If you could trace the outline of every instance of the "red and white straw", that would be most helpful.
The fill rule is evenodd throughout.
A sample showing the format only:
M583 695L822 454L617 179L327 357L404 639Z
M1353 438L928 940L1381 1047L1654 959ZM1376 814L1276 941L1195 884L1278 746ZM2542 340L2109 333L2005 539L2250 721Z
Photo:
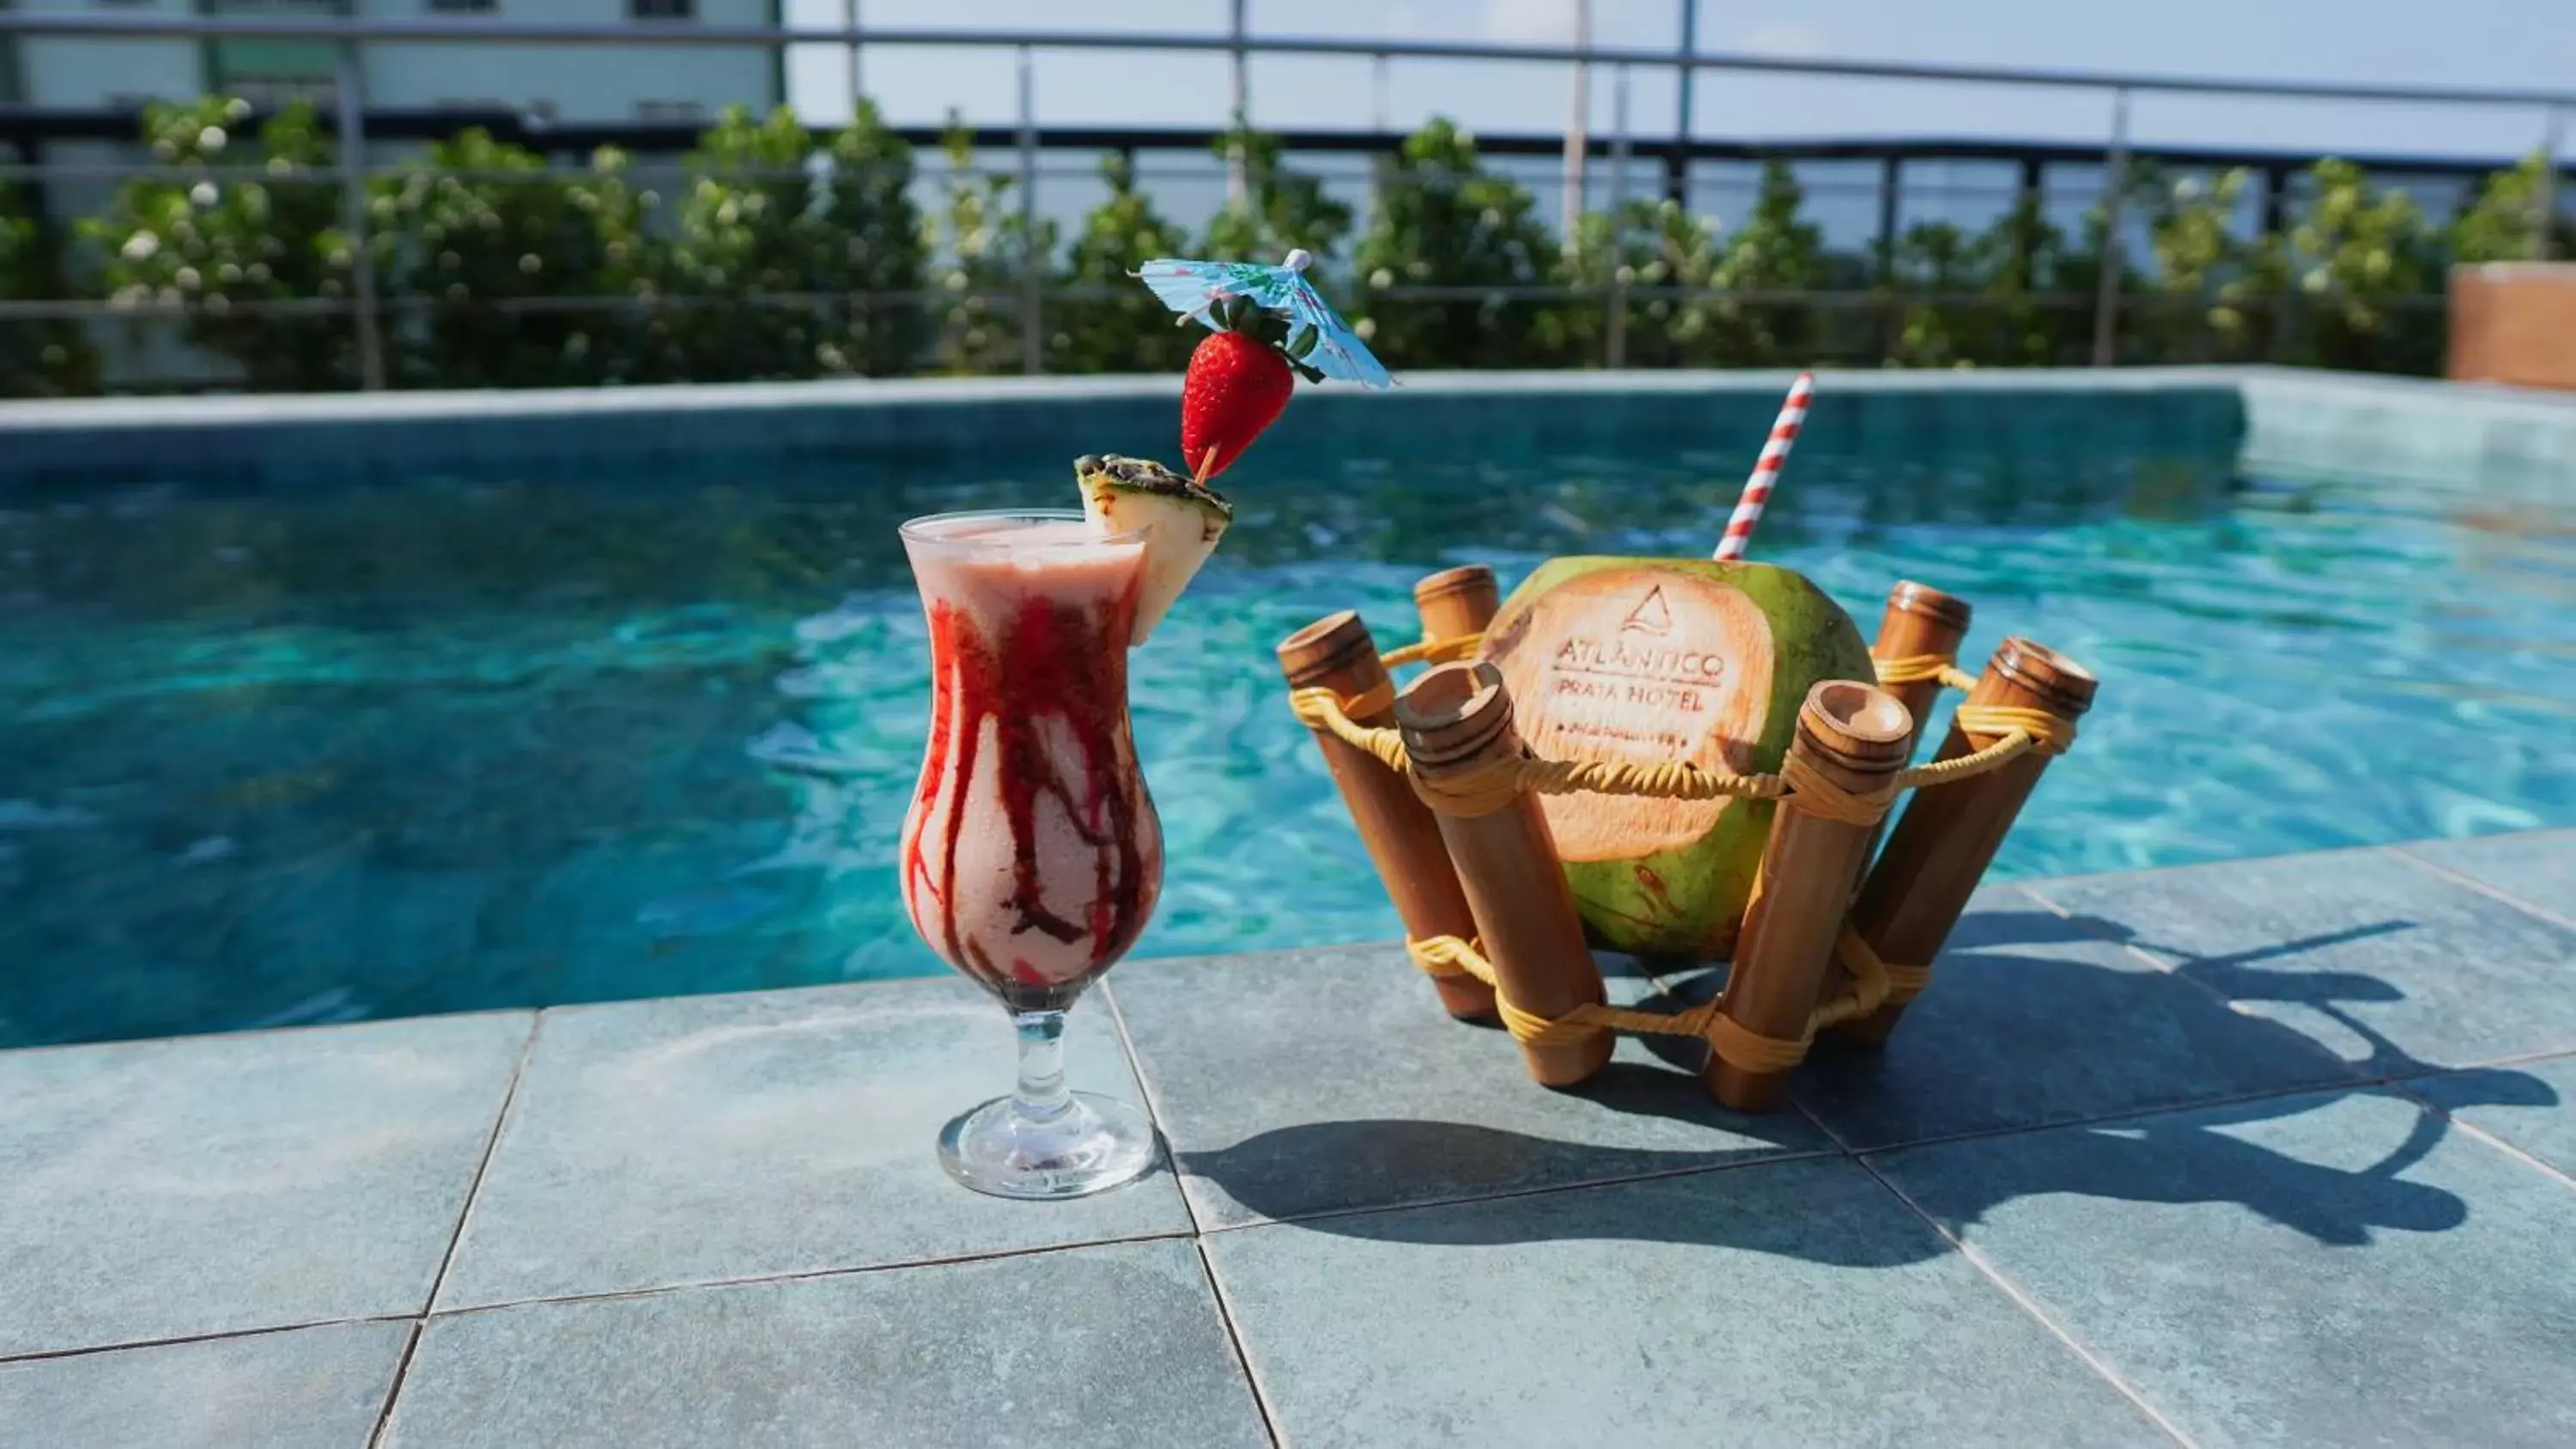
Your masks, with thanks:
M1784 463L1800 431L1813 394L1814 380L1811 373L1802 372L1795 378L1713 557L1719 561L1741 560L1775 486Z

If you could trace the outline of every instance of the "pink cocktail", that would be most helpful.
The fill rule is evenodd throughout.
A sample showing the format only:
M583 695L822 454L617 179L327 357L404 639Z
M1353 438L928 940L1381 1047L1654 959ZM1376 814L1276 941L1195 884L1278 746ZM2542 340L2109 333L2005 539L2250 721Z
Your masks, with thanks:
M1067 1091L1060 1062L1065 1014L1084 989L1132 946L1151 915L1163 873L1161 828L1134 751L1127 704L1127 656L1146 559L1142 534L1103 535L1075 512L940 514L901 528L929 620L934 699L924 766L900 841L900 886L911 922L937 953L995 995L1015 1016L1022 1050L1019 1090L952 1121L941 1140L942 1163L967 1186L1012 1197L1064 1197L1099 1190L1140 1174L1153 1160L1153 1131L1141 1112L1124 1102Z

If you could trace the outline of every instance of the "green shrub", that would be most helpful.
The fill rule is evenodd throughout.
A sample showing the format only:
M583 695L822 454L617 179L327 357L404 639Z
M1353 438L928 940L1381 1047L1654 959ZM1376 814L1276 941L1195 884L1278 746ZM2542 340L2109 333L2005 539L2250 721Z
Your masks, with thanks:
M1211 222L1201 253L1209 259L1277 263L1291 249L1303 248L1324 264L1337 255L1353 226L1353 210L1325 192L1321 178L1285 168L1281 142L1276 136L1254 130L1238 119L1234 127L1215 141L1212 149L1218 157L1232 159L1239 147L1246 186L1242 198L1230 198Z
M1594 295L1571 300L1554 315L1554 352L1586 365L1607 364L1608 324L1614 289L1627 287L1623 365L1633 367L1693 366L1708 363L1715 354L1718 298L1713 289L1720 258L1714 225L1670 200L1632 199L1615 212L1587 213L1579 220L1574 254L1563 266L1566 281Z
M394 291L420 306L399 312L396 378L405 385L453 387L571 386L627 379L644 341L642 318L633 309L511 306L516 303L630 295L648 264L642 227L643 206L623 180L621 154L605 148L581 181L550 173L543 158L476 128L433 146L399 175L376 183L370 202L371 239Z
M1186 248L1183 231L1157 214L1148 199L1136 189L1132 162L1114 153L1102 161L1102 173L1111 195L1087 217L1056 280L1066 294L1049 307L1046 365L1050 371L1078 373L1155 373L1181 370L1205 329L1192 322L1184 327L1166 305L1129 274L1146 259L1178 255Z
M1028 270L1045 268L1056 247L1055 223L1039 218L1033 234L1020 209L1016 178L983 173L976 168L970 132L952 111L943 143L949 174L945 207L930 237L937 327L936 364L942 372L971 374L1020 371L1023 364L1020 299Z
M2531 259L2542 195L2559 196L2564 188L2543 186L2544 170L2550 163L2544 152L2534 152L2513 167L2490 174L2452 223L2449 240L2452 260L2468 264ZM2552 257L2563 260L2576 256L2576 224L2562 216L2554 219Z
M1714 308L1711 360L1723 366L1801 365L1814 360L1818 343L1816 311L1806 302L1767 299L1762 294L1820 289L1828 283L1828 261L1817 225L1800 219L1804 193L1788 163L1774 158L1763 164L1754 207L1744 226L1722 240L1713 282L1725 293Z
M1535 366L1554 359L1563 327L1550 319L1551 303L1512 293L1556 280L1557 246L1535 214L1535 200L1521 184L1485 169L1471 135L1447 118L1435 118L1408 139L1386 170L1377 206L1356 253L1362 300L1354 325L1391 368ZM1386 295L1395 288L1461 288L1458 297L1410 298Z
M816 289L850 294L825 354L828 370L868 376L899 375L917 370L923 363L932 335L930 307L922 295L930 279L923 220L911 194L917 170L912 147L886 126L875 104L861 97L851 123L835 135L824 152L830 173L819 212L822 256L815 275ZM907 294L893 300L858 301L855 293Z
M325 391L351 387L358 375L353 323L345 311L281 308L277 304L348 299L353 256L339 225L340 190L333 167L334 152L309 102L293 101L266 122L248 145L233 133L251 112L243 101L211 97L186 106L156 104L148 109L142 133L155 158L170 170L122 184L107 216L84 224L83 230L106 254L102 277L112 301L135 305L149 301L184 306L185 339L232 361L253 391Z
M2315 195L2285 242L2299 294L2304 361L2333 368L2430 374L2439 368L2442 341L2437 312L2402 307L2400 300L2440 291L2443 265L2439 240L2411 198L2401 191L2378 191L2358 165L2329 157L2314 166Z
M98 390L98 358L84 330L73 321L0 319L0 397L46 397L86 395ZM24 190L0 180L0 301L61 300L66 294L62 258Z
M756 123L744 107L729 108L685 161L691 175L661 274L661 292L673 301L662 322L671 373L700 381L720 381L902 372L915 365L924 335L916 303L861 303L856 293L919 292L923 268L918 216L908 196L913 166L909 147L886 130L873 107L863 103L852 122L818 158L804 129L784 106Z

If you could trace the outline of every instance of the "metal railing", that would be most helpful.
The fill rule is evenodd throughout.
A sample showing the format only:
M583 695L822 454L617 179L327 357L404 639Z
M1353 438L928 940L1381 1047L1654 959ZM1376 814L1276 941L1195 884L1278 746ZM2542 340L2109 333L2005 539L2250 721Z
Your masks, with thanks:
M2437 86L2248 79L2080 69L1945 65L1769 56L1698 48L1695 4L1680 0L1680 43L1674 48L1346 38L1249 32L1238 0L1228 29L1194 33L964 30L855 24L839 26L505 23L478 19L206 15L182 11L105 14L0 10L0 40L318 41L339 47L330 98L345 228L357 240L350 298L297 300L296 305L351 315L365 387L385 385L383 312L416 307L417 299L381 299L366 236L367 137L424 135L425 115L371 116L360 46L472 43L556 47L747 49L782 55L792 46L846 47L854 88L862 48L1010 49L1017 59L1017 123L975 131L976 143L1016 150L1023 224L1034 225L1040 151L1061 145L1132 151L1186 135L1203 147L1210 134L1040 126L1032 67L1038 51L1225 54L1237 113L1247 110L1249 58L1267 55L1364 59L1379 69L1398 59L1612 69L1618 118L1607 142L1585 135L1579 119L1564 137L1482 138L1496 155L1562 150L1569 208L1585 195L1583 167L1605 153L1622 187L1634 156L1661 162L1669 194L1682 196L1694 162L1790 155L1879 159L1881 264L1892 246L1897 164L1910 157L2019 161L2027 195L2041 166L2077 159L2104 164L2105 247L2093 296L2027 296L2022 302L2055 310L2089 304L2093 311L2091 361L2106 366L2118 357L2124 281L2120 211L2135 150L2128 131L2131 96L2158 93L2408 105L2536 108L2544 165L2530 254L2550 254L2561 122L2576 89ZM2100 149L1998 142L1742 144L1692 135L1693 78L1706 71L2086 91L2109 101L2108 143ZM1635 69L1671 71L1681 79L1670 134L1637 135L1627 117L1627 76ZM0 137L30 147L54 134L109 134L114 118L0 110ZM2258 165L2270 182L2265 224L2277 221L2281 184L2294 157L2214 149L2166 148L2154 154L2175 165ZM1011 301L1022 317L1022 366L1043 367L1044 258L1032 258ZM558 126L502 115L492 128L558 149L575 145L593 131L627 133L653 128ZM1392 141L1382 125L1369 131L1296 133L1291 150L1387 151ZM1796 300L1829 309L1880 308L1892 319L1925 297L1803 292ZM104 302L0 303L0 320L102 308ZM1612 287L1607 361L1619 361L1626 305L1642 289ZM620 308L643 298L522 299L502 306ZM2391 168L2455 174L2494 163L2389 158ZM1591 299L1599 289L1539 288L1557 299ZM59 170L34 161L1 172L46 176ZM1240 195L1240 165L1229 167L1230 190ZM2398 298L2409 309L2438 299Z

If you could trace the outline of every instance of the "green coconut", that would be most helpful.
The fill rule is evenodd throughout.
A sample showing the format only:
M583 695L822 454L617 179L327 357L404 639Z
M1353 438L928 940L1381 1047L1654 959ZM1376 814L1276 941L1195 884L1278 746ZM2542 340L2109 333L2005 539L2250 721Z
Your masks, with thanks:
M1817 682L1874 679L1866 643L1846 612L1801 574L1766 564L1592 556L1555 559L1539 567L1505 602L1487 631L1482 653L1506 676L1522 738L1536 754L1556 758L1655 763L1673 759L1736 773L1770 773L1781 767L1802 701ZM1761 800L1680 801L1597 795L1543 796L1544 809L1584 920L1602 945L1623 951L1711 959L1730 953L1754 884L1775 807Z

